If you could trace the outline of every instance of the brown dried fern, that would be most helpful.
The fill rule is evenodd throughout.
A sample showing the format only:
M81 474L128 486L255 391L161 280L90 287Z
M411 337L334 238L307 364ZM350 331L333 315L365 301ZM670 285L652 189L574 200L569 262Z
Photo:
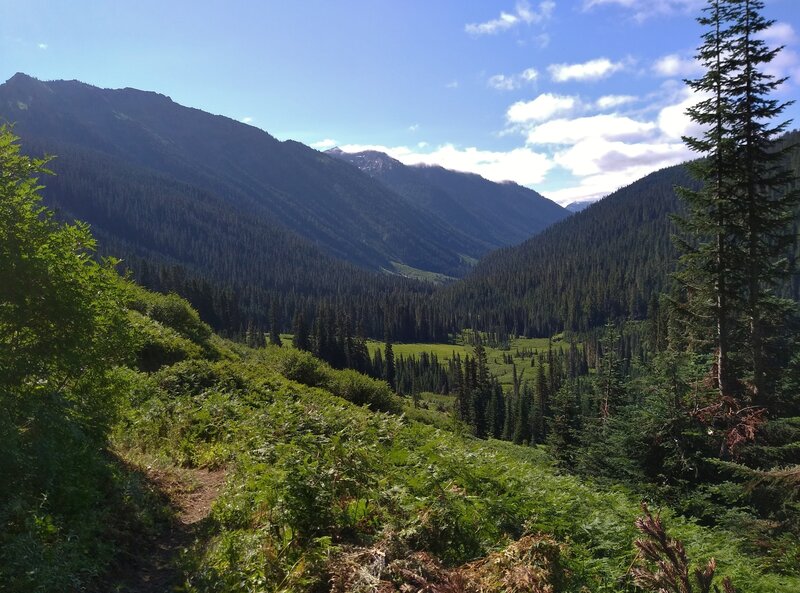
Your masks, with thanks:
M669 536L659 515L654 517L648 509L646 504L642 503L643 516L638 518L634 524L645 537L636 540L635 544L639 551L636 561L630 571L636 585L645 590L654 593L720 593L720 589L713 583L716 569L716 562L712 557L703 569L699 568L692 571L682 542ZM723 593L737 593L728 577L722 580Z

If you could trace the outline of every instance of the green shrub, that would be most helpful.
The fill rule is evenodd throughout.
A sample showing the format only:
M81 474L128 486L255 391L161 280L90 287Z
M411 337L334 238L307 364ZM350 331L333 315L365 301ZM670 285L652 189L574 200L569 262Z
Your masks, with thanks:
M373 379L353 370L337 370L329 369L325 386L331 393L358 405L365 405L374 411L400 412L402 408L401 400L394 394L389 386L385 381Z

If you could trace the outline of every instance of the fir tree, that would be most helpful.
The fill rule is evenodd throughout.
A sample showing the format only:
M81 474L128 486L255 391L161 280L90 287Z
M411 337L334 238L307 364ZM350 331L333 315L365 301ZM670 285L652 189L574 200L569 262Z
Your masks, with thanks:
M788 270L784 255L793 238L789 229L799 194L788 190L790 179L786 172L784 152L775 150L775 141L788 125L771 123L787 106L768 97L782 82L762 71L775 57L780 49L770 50L757 35L772 24L759 15L764 3L759 0L711 0L698 21L708 29L696 56L706 70L703 77L688 82L690 88L708 97L687 111L694 121L706 128L701 138L683 138L689 147L706 157L692 165L693 172L704 184L698 191L682 190L682 195L688 207L688 216L681 222L689 240L679 241L684 253L678 278L684 290L689 332L700 349L713 349L719 401L731 410L744 405L744 381L748 379L753 401L765 404L768 376L777 377L777 369L768 367L776 348L769 349L768 333L779 334L790 306L775 297L774 288ZM703 336L711 334L710 344Z
M282 346L282 341L280 335L280 328L278 320L276 304L273 301L270 311L270 333L269 338L271 344L280 347Z
M765 4L760 0L729 0L732 38L731 55L735 68L726 82L729 99L732 103L731 135L737 149L734 169L736 216L745 253L744 268L745 280L743 306L746 315L748 367L753 401L758 405L769 405L769 395L780 372L771 361L780 360L779 354L785 344L769 338L780 334L792 305L787 300L775 298L775 286L790 273L786 255L788 247L794 242L796 233L792 226L800 192L789 190L795 180L790 176L785 156L790 147L776 151L776 139L786 131L789 121L774 123L789 104L770 97L786 79L777 79L764 71L782 48L769 49L760 34L775 23L759 14Z
M395 362L392 343L390 338L387 336L385 345L384 366L384 377L394 391L396 388L396 371Z
M293 337L292 342L294 347L300 350L309 351L311 350L311 346L308 326L303 313L302 310L298 310L295 314L293 322Z

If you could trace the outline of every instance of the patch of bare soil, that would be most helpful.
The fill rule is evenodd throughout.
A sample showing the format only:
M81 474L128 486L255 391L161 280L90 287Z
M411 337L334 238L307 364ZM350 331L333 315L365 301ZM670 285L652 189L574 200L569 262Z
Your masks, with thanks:
M155 538L141 542L141 549L135 551L126 562L116 570L112 578L112 590L121 593L168 593L176 590L186 581L178 564L181 553L195 542L202 522L209 514L212 505L221 492L226 476L225 469L161 469L147 468L145 472L148 479L165 497L174 512L174 518Z

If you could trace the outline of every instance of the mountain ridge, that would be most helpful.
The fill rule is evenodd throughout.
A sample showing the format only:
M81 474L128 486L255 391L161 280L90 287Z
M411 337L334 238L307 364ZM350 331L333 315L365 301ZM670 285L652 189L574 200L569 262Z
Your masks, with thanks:
M479 238L491 249L512 245L533 236L548 226L570 215L565 209L530 189L512 182L492 182L475 173L455 171L438 165L421 164L407 165L382 152L372 150L348 153L337 147L326 152L333 156L352 164L406 198L413 205L433 215L449 220L456 226Z
M426 217L387 188L333 158L291 140L281 142L259 129L228 118L177 104L165 95L132 89L109 90L71 81L41 82L25 75L17 75L0 87L0 116L15 123L15 132L40 144L58 142L85 150L97 151L212 192L224 203L240 207L267 218L312 241L336 257L376 271L395 260L418 269L457 275L467 270L460 255L479 256L484 248L481 243L442 221Z

